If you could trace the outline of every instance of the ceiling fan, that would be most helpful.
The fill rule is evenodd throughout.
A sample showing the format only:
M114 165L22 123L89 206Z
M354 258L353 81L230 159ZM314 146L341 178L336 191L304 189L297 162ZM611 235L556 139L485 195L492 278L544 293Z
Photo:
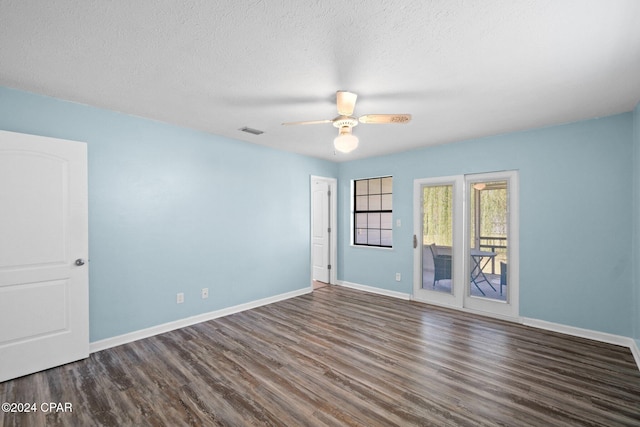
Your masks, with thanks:
M411 119L411 114L370 114L361 116L357 118L353 116L357 94L346 91L337 91L336 96L337 111L339 115L333 119L309 121L290 122L282 123L284 125L302 125L332 123L334 127L339 128L339 134L334 140L334 147L339 151L347 153L355 149L358 145L359 140L356 136L352 134L352 128L358 125L358 123L369 124L401 124L408 123Z

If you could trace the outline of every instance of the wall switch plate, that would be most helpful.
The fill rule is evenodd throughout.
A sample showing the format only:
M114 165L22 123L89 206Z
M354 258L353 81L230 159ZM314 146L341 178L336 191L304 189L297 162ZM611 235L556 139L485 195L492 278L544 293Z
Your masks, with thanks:
M397 281L401 281L401 273L396 273L395 280Z
M208 288L202 288L201 291L201 298L203 299L207 299L209 295L209 291Z
M184 293L180 292L182 293L177 293L176 302L178 304L184 303Z

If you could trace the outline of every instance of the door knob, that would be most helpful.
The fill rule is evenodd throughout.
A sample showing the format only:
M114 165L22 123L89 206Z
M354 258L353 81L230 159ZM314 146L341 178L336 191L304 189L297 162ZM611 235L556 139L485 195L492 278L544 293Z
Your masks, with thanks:
M77 266L81 266L85 264L85 261L83 259L79 258L75 260L75 265Z

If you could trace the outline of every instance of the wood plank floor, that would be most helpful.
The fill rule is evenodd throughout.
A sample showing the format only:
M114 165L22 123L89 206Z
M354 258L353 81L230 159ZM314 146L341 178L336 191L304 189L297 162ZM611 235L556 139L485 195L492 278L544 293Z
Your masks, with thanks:
M443 426L487 426L640 425L640 374L628 349L452 311L329 285L310 294L91 354L91 358L0 384L0 402L70 402L73 412L0 413L1 426L94 426L268 425L279 426L394 426L426 425Z

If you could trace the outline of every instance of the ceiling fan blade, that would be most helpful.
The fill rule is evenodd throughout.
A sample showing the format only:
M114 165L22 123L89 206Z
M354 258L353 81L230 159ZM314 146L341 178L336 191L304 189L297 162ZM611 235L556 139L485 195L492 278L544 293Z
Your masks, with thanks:
M370 114L359 117L359 123L374 124L401 124L408 123L411 119L411 114Z
M356 94L350 92L344 91L338 91L336 94L337 102L337 106L338 114L344 116L351 116L353 113L357 96Z
M304 125L317 124L330 123L333 121L329 119L325 120L307 121L290 122L282 123L282 125L287 125L285 126L292 125Z

